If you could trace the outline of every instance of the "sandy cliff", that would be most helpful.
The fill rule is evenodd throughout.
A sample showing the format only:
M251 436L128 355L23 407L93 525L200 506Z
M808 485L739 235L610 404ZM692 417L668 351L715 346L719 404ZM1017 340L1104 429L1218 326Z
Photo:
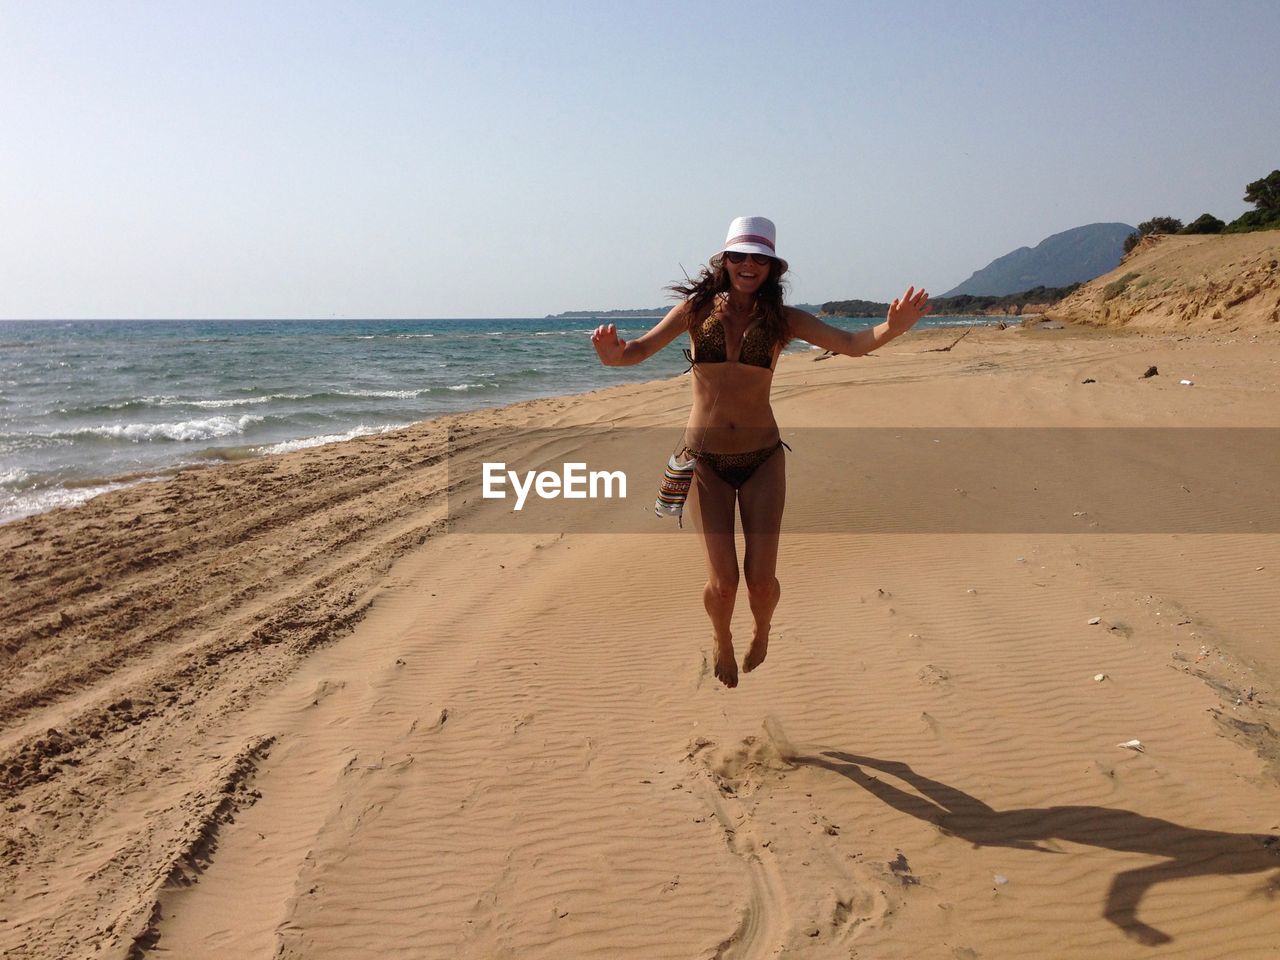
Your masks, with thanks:
M1148 236L1112 271L1094 280L1046 311L1048 318L1092 325L1160 331L1219 332L1280 330L1280 230L1221 236Z

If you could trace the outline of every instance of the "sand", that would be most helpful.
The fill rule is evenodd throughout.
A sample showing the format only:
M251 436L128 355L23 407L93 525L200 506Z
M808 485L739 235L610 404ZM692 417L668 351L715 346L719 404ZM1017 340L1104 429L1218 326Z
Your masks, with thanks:
M672 431L687 412L688 384L680 378L485 411L292 454L189 472L0 528L0 637L3 641L0 947L6 957L734 958L1273 957L1280 938L1280 649L1275 645L1280 539L1275 533L1098 532L1090 499L1040 531L855 533L856 524L937 478L849 464L796 440L779 574L783 591L767 661L730 691L711 676L700 548L693 532L652 518L650 532L482 532L455 523L469 479L449 470L445 435L482 449L498 427L529 432L500 449L509 461L536 460L550 430L563 445L600 424ZM1280 343L1275 338L980 329L946 353L947 334L912 334L869 359L784 357L775 382L776 413L788 438L818 427L1280 427ZM957 448L955 471L982 474L984 450ZM743 595L733 621L742 655L751 621ZM1134 462L1162 462L1139 439Z

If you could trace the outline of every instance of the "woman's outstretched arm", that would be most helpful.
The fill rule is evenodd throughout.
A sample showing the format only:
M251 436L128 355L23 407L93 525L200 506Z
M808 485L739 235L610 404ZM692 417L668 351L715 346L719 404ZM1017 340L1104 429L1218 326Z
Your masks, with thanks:
M668 312L663 319L643 335L629 342L619 338L614 324L598 326L592 335L591 341L602 363L608 366L628 366L640 363L659 351L688 329L688 302L682 302Z
M927 292L909 287L902 297L894 300L889 307L886 320L872 329L857 331L844 331L825 323L807 312L788 307L787 318L792 336L832 352L852 356L861 356L869 353L906 332L930 311Z

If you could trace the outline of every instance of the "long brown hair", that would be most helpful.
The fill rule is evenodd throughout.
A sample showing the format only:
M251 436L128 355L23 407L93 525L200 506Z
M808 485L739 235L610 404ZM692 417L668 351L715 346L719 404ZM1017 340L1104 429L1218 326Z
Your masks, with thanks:
M784 299L786 270L781 261L775 258L771 263L768 276L756 292L753 316L759 317L762 326L770 341L785 346L791 338L785 314ZM689 304L690 323L704 314L718 293L730 291L730 278L722 253L712 257L696 279L686 278L685 282L669 285L666 289Z

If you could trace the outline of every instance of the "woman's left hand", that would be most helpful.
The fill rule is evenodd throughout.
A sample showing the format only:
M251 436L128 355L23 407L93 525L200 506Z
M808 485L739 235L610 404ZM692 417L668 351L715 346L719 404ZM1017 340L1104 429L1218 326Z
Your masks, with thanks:
M887 322L891 333L895 336L907 332L925 315L929 313L931 308L928 302L928 293L924 290L915 291L915 287L909 287L902 297L893 301L888 309Z

